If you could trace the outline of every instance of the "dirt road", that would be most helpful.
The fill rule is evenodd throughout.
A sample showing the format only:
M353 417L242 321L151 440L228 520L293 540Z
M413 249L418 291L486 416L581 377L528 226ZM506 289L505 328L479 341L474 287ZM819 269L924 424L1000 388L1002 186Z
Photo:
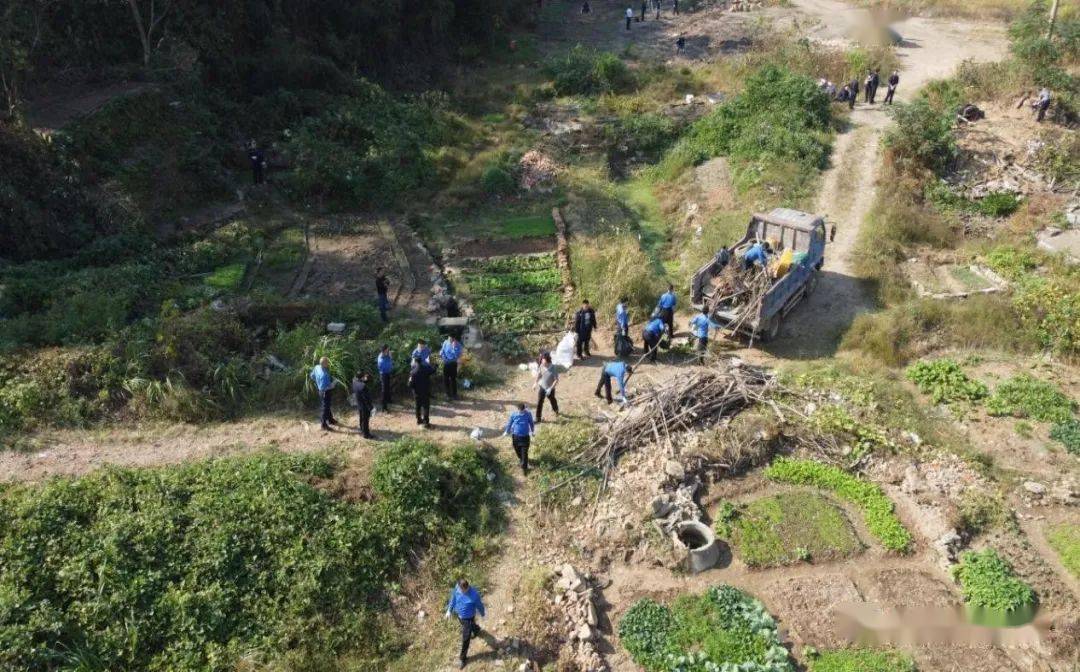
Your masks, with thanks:
M828 246L822 277L814 294L790 316L793 323L797 323L799 336L795 337L794 327L781 331L781 338L769 349L772 354L787 358L813 358L833 355L839 341L857 315L875 309L876 299L873 285L859 278L853 270L853 257L861 225L873 206L880 163L880 139L889 119L881 94L875 106L860 102L850 116L851 126L836 138L831 166L824 174L815 210L838 228L835 241ZM896 100L909 101L928 81L950 75L963 60L990 61L1002 59L1007 47L1003 30L998 26L963 21L911 18L892 25L903 39L895 49L902 65ZM838 45L849 42L872 22L868 11L834 0L794 0L793 4L799 13L812 18L805 33L808 38Z

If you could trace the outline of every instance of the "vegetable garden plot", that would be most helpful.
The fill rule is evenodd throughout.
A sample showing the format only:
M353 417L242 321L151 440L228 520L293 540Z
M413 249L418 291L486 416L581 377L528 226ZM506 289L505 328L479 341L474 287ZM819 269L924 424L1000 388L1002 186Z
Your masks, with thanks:
M504 334L516 334L552 332L562 328L564 315L561 290L562 282L553 254L531 256L498 258L472 262L459 274L457 282L459 292L467 297L473 306L479 323L483 329Z

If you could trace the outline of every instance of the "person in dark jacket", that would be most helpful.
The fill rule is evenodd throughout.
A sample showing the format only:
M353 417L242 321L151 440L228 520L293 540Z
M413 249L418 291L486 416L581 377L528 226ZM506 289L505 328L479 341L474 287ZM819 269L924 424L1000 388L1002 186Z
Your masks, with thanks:
M254 139L249 142L248 151L248 155L252 170L254 184L258 185L264 183L264 176L266 165L265 153Z
M370 430L370 419L374 406L369 387L370 383L370 375L366 373L357 373L352 380L352 393L357 406L359 425L359 431L364 438L370 439L374 438Z
M647 6L647 0L642 0L641 6L641 10L640 21L644 22L646 18Z
M535 433L535 425L533 417L526 407L526 403L519 403L517 412L512 413L504 429L503 436L511 435L513 449L520 462L523 473L527 476L529 467L528 460L528 453L530 445L530 439Z
M417 424L426 427L430 427L430 413L431 379L436 372L435 368L421 357L417 356L413 358L408 385L414 390Z
M659 346L667 326L659 317L655 317L647 323L643 329L642 334L645 352L653 363L656 362Z
M376 272L375 283L377 294L377 303L380 315L383 322L388 322L388 311L390 307L388 296L389 285L385 273L385 269L379 267Z
M884 104L892 104L896 89L899 82L899 76L897 71L893 71L887 81L887 91L884 100Z
M583 300L581 307L576 312L574 316L573 323L574 331L577 336L576 349L576 354L579 359L584 359L591 356L590 348L590 344L592 337L592 332L596 325L596 315L588 300Z
M850 96L848 100L849 109L854 109L858 96L860 90L859 83L857 78L853 78L848 85Z
M475 588L471 587L468 581L462 578L457 583L453 590L449 599L444 617L449 619L452 613L458 618L461 626L461 646L459 656L459 668L465 668L467 656L471 640L482 632L476 621L476 615L486 616L485 608L480 595Z

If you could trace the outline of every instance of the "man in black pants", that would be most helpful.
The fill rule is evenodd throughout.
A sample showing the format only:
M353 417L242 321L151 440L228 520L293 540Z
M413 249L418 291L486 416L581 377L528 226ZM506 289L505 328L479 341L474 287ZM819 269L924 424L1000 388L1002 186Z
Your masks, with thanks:
M590 348L591 336L593 330L596 325L596 318L594 309L591 307L588 300L583 300L581 307L576 312L574 316L574 330L577 336L576 349L576 354L579 359L584 359L591 356Z
M388 321L388 312L390 305L388 297L388 291L389 287L387 279L385 275L385 269L379 267L376 272L375 281L377 296L377 301L381 319L384 323Z
M370 439L374 438L370 430L370 419L373 408L373 402L368 387L370 383L370 375L366 373L358 373L354 377L352 384L352 391L357 406L359 422L359 431L364 438Z
M414 390L417 424L426 427L430 427L430 410L431 378L436 372L435 368L418 356L414 358L410 373L409 386Z
M391 379L393 368L393 362L390 349L388 345L384 344L377 359L377 368L380 376L381 392L381 406L383 412L388 412L391 401Z
M451 594L446 609L445 618L449 618L453 614L458 617L461 627L461 646L459 656L459 668L465 668L469 646L472 638L480 635L481 631L475 620L478 613L481 617L487 616L480 594L464 579L459 579Z
M849 108L853 110L859 93L859 83L856 77L850 81L848 87L850 92L850 96L848 100Z
M679 0L674 0L673 9L673 13L676 15L680 14L679 13Z
M899 80L899 76L897 71L893 71L887 81L887 91L884 100L884 104L892 104L894 96Z
M458 398L457 388L458 362L463 352L463 346L454 335L450 335L443 344L440 351L440 356L443 366L444 381L447 397L453 401Z
M264 172L266 164L265 155L264 151L259 147L257 142L253 139L249 142L248 153L249 159L251 163L254 184L257 185L264 183Z

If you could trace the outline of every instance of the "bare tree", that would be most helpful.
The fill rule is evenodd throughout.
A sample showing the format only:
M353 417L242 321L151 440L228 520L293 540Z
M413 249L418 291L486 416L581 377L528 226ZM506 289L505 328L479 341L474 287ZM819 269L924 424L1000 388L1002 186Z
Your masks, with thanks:
M132 12L137 32L142 46L144 67L149 65L154 43L154 36L172 5L172 0L127 0Z
M25 0L21 2L9 2L0 13L0 89L4 97L4 111L7 117L13 117L19 104L23 80L32 70L34 56L42 41L47 11L57 0Z

